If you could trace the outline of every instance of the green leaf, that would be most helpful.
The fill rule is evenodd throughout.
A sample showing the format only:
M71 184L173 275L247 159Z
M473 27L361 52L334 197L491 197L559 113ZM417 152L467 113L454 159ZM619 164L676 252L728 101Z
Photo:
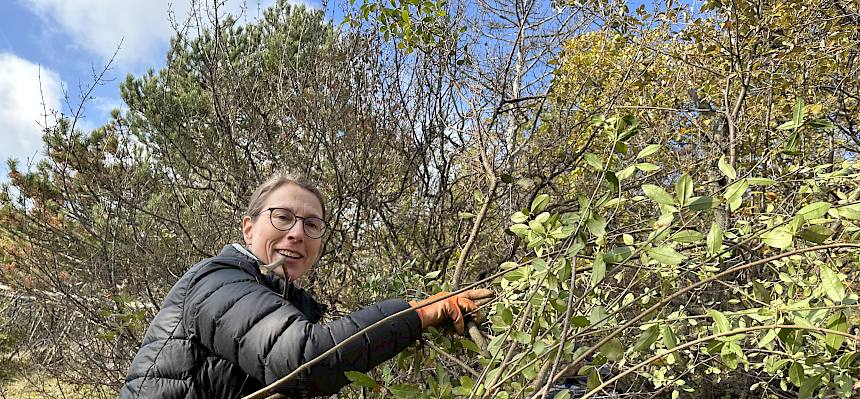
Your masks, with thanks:
M663 213L658 219L658 220L654 222L653 227L656 230L661 230L659 229L670 227L674 219L674 213Z
M524 212L518 211L511 216L510 220L514 223L522 223L528 220L528 216L523 213Z
M518 223L513 225L508 229L515 234L520 235L524 235L529 230L529 226L526 225L521 223Z
M547 207L549 203L549 196L546 194L540 194L533 200L530 209L532 214L539 213L543 211Z
M632 176L635 171L635 165L631 165L627 167L616 173L616 176L619 181L622 181Z
M514 340L522 344L530 344L531 342L531 338L530 334L527 333L522 331L514 331L510 333L510 335Z
M487 201L484 195L480 190L477 189L473 191L474 200L475 199L477 203L481 204Z
M791 133L788 140L785 145L783 150L781 151L783 154L795 156L802 154L797 149L800 140L800 136L799 131L795 130L795 131Z
M774 180L769 178L751 177L752 178L747 178L748 183L751 185L769 186L774 184L777 182Z
M375 388L379 386L377 382L369 376L363 373L356 371L348 371L343 374L349 379L349 380L357 385L368 388Z
M432 271L424 275L424 278L427 279L435 279L441 272L441 270L435 270L437 271Z
M761 235L761 240L772 247L784 249L792 245L793 236L789 230L784 226L782 226L769 231Z
M826 130L834 128L836 126L832 122L826 119L822 118L817 118L807 122L808 126L819 129L824 129Z
M841 303L846 295L845 288L836 271L827 266L823 265L820 268L820 273L821 283L827 296L834 302Z
M632 115L628 115L623 117L624 125L623 133L619 136L619 140L625 142L629 139L636 135L639 131L638 127L639 123Z
M468 212L459 212L458 215L459 219L470 219L475 217L475 214Z
M860 204L853 204L838 208L838 212L840 217L851 220L860 220Z
M511 271L504 274L502 278L509 281L518 281L526 277L528 274L527 266L523 266Z
M838 396L845 398L850 398L853 388L854 383L853 379L850 374L845 373L841 373L838 377L836 377L834 382L836 383Z
M619 361L623 358L624 350L622 342L618 338L613 338L606 343L600 348L600 352L608 359L615 362Z
M706 239L707 243L708 252L713 255L717 254L721 250L723 239L723 230L721 226L715 221L713 221Z
M714 208L719 205L719 199L715 198L711 196L702 196L700 197L694 197L689 199L688 208L695 211L706 211Z
M611 192L615 192L616 193L618 192L620 188L619 181L618 177L611 171L607 171L605 174L605 179Z
M591 274L591 278L592 286L597 286L605 278L606 270L606 263L604 258L602 252L598 252L595 257L592 267Z
M539 223L544 224L548 221L551 216L549 212L543 212L533 219Z
M497 306L496 310L498 315L504 324L508 326L512 325L513 319L513 314L511 310L507 307L501 304L501 306Z
M703 234L697 231L693 230L683 230L677 232L670 237L670 240L677 242L684 243L695 243L700 241L704 238Z
M677 181L675 186L677 203L682 205L686 203L688 199L692 197L693 193L693 182L689 175L683 174Z
M797 236L805 240L816 243L822 243L834 234L833 230L825 226L821 225L814 225L799 232Z
M622 234L622 239L626 246L627 245L633 245L633 244L635 240L633 236L629 234L625 233Z
M569 399L570 397L570 390L565 389L560 391L554 395L553 399Z
M725 192L724 197L729 205L732 212L739 208L742 202L743 196L748 186L748 181L745 179L741 179L729 186Z
M593 170L598 171L602 170L603 166L601 159L596 155L592 153L586 152L583 156L586 162Z
M798 98L795 105L792 122L793 122L795 126L799 127L803 124L806 113L805 101L801 98Z
M474 388L475 384L473 379L471 377L467 376L462 376L459 378L460 384L460 386L466 389L467 390L466 395L468 395L470 390Z
M598 214L594 214L592 218L590 218L586 221L586 225L589 231L596 237L600 237L605 236L606 232L605 228L607 224L607 220L602 216Z
M674 332L669 324L664 324L661 328L662 335L663 339L663 343L666 349L672 349L676 347L678 343L678 337ZM678 362L679 356L677 352L670 354L667 358L667 362L670 364L674 364Z
M782 369L790 360L788 359L777 359L779 360L766 361L766 371L773 374ZM772 357L768 359L773 359Z
M731 165L727 163L723 155L718 162L718 167L721 172L727 177L731 180L736 180L737 176L735 169Z
M604 306L600 305L596 305L591 308L588 319L591 325L599 326L605 323L611 319L607 319L608 315Z
M530 220L528 226L535 232L539 234L545 234L546 232L545 228L543 224L536 220Z
M586 383L586 390L590 391L596 389L602 382L601 375L595 370L597 369L592 369L588 375Z
M463 347L472 352L480 354L482 352L481 351L477 344L472 341L468 339L458 339L458 341Z
M581 316L576 316L572 318L571 317L571 322L577 327L586 327L590 325L590 323L589 319L584 316L579 315Z
M769 303L772 301L771 290L767 288L761 282L757 281L752 281L753 291L757 300L765 303Z
M830 317L825 328L841 332L847 333L848 329L848 322L843 312L838 312ZM839 349L845 340L845 336L829 333L825 337L825 342L832 355L835 354Z
M667 349L671 349L676 347L678 343L678 338L672 329L670 325L664 324L662 327L663 342Z
M795 129L796 127L795 123L792 121L787 121L777 127L777 130L786 130Z
M664 205L673 205L674 201L670 195L664 190L659 186L648 184L644 184L642 188L646 196L658 203Z
M742 350L736 342L732 341L727 341L729 342L724 342L720 352L721 358L728 368L732 370L736 369L742 358L743 354Z
M414 385L408 384L397 384L386 388L394 395L399 398L413 398L418 397L422 390L418 387Z
M789 380L793 385L797 386L801 386L804 380L804 368L802 364L798 362L793 362L789 369Z
M647 330L643 332L634 345L632 349L633 352L641 352L649 349L651 345L655 343L659 337L659 328L657 324L652 324Z
M771 329L766 332L758 342L757 345L758 348L764 348L778 336L778 333L779 329Z
M820 382L824 374L819 374L815 376L807 379L802 383L798 395L798 399L806 399L810 398L816 389L820 387Z
M851 351L853 352L848 352L844 354L838 359L837 363L840 369L846 370L852 367L853 364L860 354L855 351Z
M659 144L650 144L644 148L637 154L636 159L641 159L646 157L655 153L661 149L661 145Z
M634 248L630 246L622 246L610 249L603 257L606 263L615 264L619 263L628 258L633 252Z
M830 203L824 202L817 202L812 204L807 205L802 208L797 212L797 216L801 216L806 220L816 219L822 217L828 212L831 207Z
M714 333L718 334L726 332L731 331L731 324L727 318L720 312L714 309L709 309L708 312L714 320Z
M652 172L660 169L660 167L654 164L645 162L647 163L638 163L634 165L635 167L641 171L646 172Z
M677 265L686 260L686 257L682 255L673 249L668 247L654 247L647 250L648 255L652 258L656 260L661 263L669 265Z
M553 238L562 239L569 237L573 232L571 229L558 228L549 233Z

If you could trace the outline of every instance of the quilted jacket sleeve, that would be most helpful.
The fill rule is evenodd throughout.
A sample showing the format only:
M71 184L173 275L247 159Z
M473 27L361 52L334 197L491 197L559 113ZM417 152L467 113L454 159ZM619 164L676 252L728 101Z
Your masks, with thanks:
M266 384L270 384L371 324L410 306L405 301L394 299L379 302L327 324L311 324L297 308L274 292L257 282L254 277L239 269L214 264L199 271L190 283L185 302L183 320L190 335L211 352L238 365L251 376ZM312 395L331 395L349 383L343 372L353 370L365 372L397 354L419 338L421 333L420 320L415 312L408 313L370 331L329 356L279 391L285 394L308 393Z

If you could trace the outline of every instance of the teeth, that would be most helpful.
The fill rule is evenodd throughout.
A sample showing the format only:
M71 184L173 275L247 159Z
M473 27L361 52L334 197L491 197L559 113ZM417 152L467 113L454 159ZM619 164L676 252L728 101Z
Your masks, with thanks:
M301 258L302 256L301 254L288 250L279 250L278 253L287 257L294 258Z

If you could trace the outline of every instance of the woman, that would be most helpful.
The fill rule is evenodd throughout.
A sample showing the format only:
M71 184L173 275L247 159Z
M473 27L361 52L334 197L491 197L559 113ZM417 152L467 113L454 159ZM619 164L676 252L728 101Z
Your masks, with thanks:
M350 342L277 391L289 397L304 397L334 394L349 382L344 375L345 370L367 371L405 349L429 327L453 321L458 333L463 331L463 312L471 312L478 308L472 300L493 296L490 290L473 290L433 303L442 293L420 302L408 303L399 299L381 301L328 324L317 324L325 308L291 282L304 275L319 258L321 251L321 238L326 231L324 197L311 182L300 176L278 173L259 186L252 195L241 226L245 245L226 245L218 256L204 260L190 268L169 292L160 310L148 328L141 347L133 361L120 394L120 398L227 398L247 395L277 380L371 324L410 307L417 309L365 333L363 338ZM273 274L267 274L273 264Z

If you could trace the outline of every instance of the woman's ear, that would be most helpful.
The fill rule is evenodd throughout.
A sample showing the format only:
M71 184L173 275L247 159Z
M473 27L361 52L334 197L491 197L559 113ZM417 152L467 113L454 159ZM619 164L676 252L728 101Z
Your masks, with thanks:
M246 215L242 219L242 232L244 241L246 246L250 246L252 243L253 219L252 221L251 217Z

